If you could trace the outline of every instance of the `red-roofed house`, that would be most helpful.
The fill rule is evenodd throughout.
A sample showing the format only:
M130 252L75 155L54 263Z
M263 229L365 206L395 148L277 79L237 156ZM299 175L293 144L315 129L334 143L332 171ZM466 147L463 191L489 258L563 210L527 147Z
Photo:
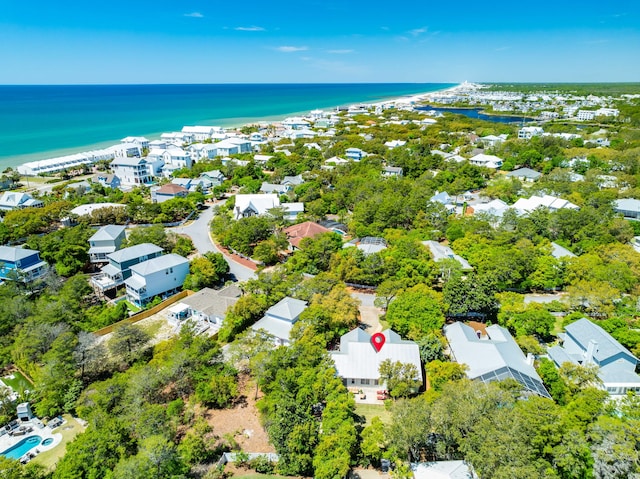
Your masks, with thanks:
M284 232L287 236L292 250L299 249L299 245L302 239L309 237L314 237L324 233L331 232L331 230L311 221L307 221L299 224L294 225L284 229Z
M168 183L151 192L153 202L160 203L176 197L181 197L183 198L187 196L188 190L182 186L172 183Z

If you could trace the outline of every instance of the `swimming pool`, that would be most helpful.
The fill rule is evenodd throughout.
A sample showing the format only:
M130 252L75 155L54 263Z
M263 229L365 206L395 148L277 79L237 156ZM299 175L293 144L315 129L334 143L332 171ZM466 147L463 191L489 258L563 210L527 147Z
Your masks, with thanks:
M0 454L8 458L13 459L20 459L24 454L40 444L42 439L40 436L34 435L35 436L30 436L23 439L18 443L6 450L1 453Z

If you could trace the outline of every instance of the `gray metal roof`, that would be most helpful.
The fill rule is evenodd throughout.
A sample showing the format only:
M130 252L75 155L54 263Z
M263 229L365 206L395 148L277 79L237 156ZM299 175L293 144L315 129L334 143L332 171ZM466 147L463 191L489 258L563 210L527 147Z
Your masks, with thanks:
M278 318L283 318L289 321L296 321L301 313L307 308L307 302L289 297L285 297L266 311L265 316L274 316Z
M522 177L535 180L541 177L542 174L532 169L528 168L522 168L515 170L508 173L505 176L509 177L520 178Z
M480 338L474 329L460 322L456 322L445 326L444 331L454 357L457 362L468 366L467 376L471 379L480 379L486 382L504 379L508 377L515 379L529 390L542 396L549 397L534 367L528 361L507 329L497 325L492 325L485 328L488 338Z
M428 240L421 243L429 248L432 254L434 261L444 260L445 259L455 259L462 267L462 271L468 271L473 270L473 267L469 264L467 260L460 256L454 253L452 249L449 247L432 240Z
M596 362L601 363L614 356L620 353L624 354L631 360L637 362L637 358L603 329L586 318L583 318L566 326L565 329L566 333L586 352L590 341L596 341L597 347L593 355Z
M17 261L30 257L35 254L39 254L40 251L17 247L4 246L0 246L0 262L4 262L3 261L15 263Z
M107 225L100 228L88 241L97 241L114 240L120 236L125 230L125 226L117 225Z
M263 330L272 336L279 339L288 341L290 333L294 323L286 321L269 316L265 316L252 326L252 330Z
M166 255L160 256L134 265L130 268L132 272L144 276L149 275L169 268L179 266L184 264L188 264L189 261L185 258L179 255L171 253Z
M576 255L567 249L554 242L551 242L552 250L551 254L554 258L558 259L566 257L576 257Z
M118 263L122 263L139 257L158 253L163 251L163 249L151 243L145 243L128 247L107 255L108 258Z
M380 378L379 368L381 363L387 359L413 364L418 372L417 380L423 381L419 349L416 343L412 341L402 340L398 334L388 329L382 333L387 339L378 353L371 343L371 335L360 328L356 328L340 338L340 351L329 352L335 364L338 376L345 378L355 378L375 380Z
M614 209L624 211L636 212L640 212L640 200L636 199L628 198L626 199L621 199L614 201Z

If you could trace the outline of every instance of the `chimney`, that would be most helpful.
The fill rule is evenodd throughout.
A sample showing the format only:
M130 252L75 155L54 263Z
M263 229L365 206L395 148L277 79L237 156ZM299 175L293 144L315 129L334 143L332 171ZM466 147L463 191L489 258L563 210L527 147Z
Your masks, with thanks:
M595 340L590 340L585 354L585 359L583 363L584 364L595 364L593 358L594 354L597 352L597 348L598 344Z
M533 354L529 353L527 353L526 359L526 363L529 365L533 366L534 364L535 358Z

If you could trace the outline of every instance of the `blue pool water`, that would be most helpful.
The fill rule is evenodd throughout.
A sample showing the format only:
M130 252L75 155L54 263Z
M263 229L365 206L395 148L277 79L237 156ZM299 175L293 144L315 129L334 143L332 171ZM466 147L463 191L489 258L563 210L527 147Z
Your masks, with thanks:
M47 446L51 444L54 440L52 438L48 438L43 441L42 442L42 446Z
M25 438L18 443L12 447L0 453L6 457L12 459L19 459L27 452L39 445L42 439L40 436L34 435L36 436L30 436Z

